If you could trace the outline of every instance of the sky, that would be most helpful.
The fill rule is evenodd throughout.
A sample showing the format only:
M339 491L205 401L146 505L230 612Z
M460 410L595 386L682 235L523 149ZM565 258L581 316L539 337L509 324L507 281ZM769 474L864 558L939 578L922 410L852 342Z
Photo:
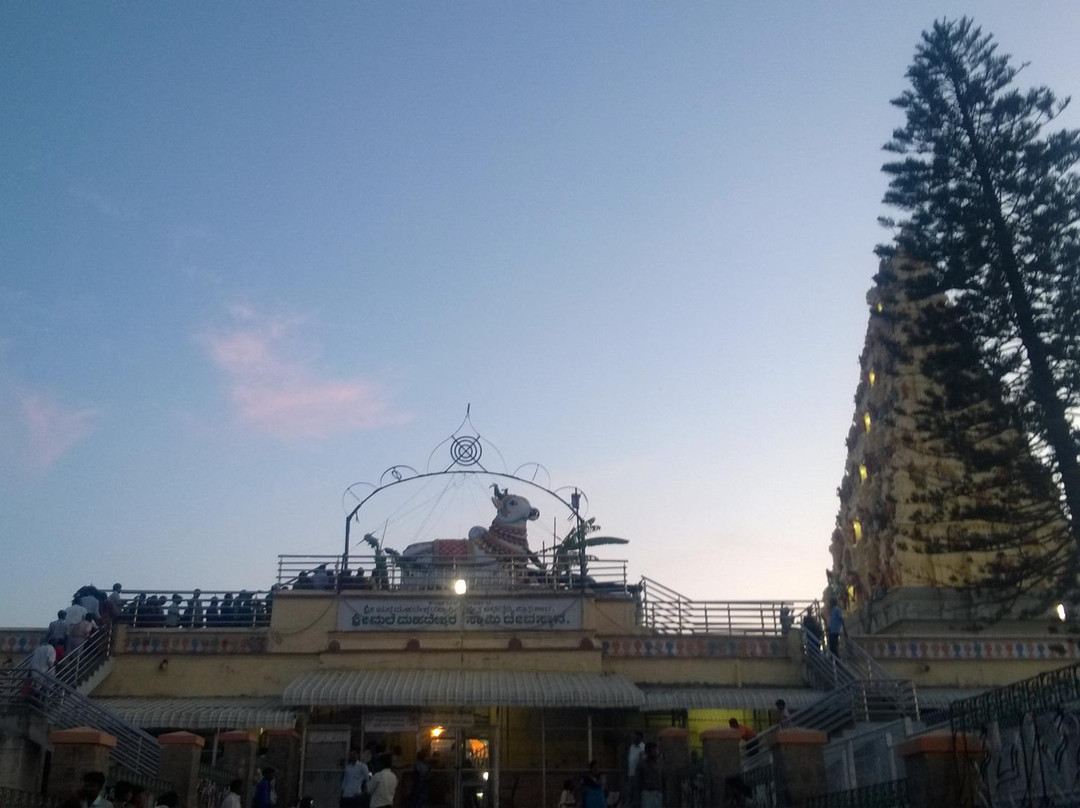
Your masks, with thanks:
M551 487L580 486L602 531L631 541L604 554L628 559L631 578L646 575L695 599L815 598L822 592L867 314L885 186L882 145L902 119L893 106L921 31L942 15L970 14L1026 67L1022 84L1048 84L1062 96L1080 90L1080 4L981 1L877 4L774 3L7 3L0 6L0 251L0 626L42 626L82 583L138 589L263 589L275 579L278 555L341 552L347 487L377 480L389 465L436 466L466 413L490 447L482 462L500 472L539 462ZM394 521L400 501L366 517L391 548L489 522L493 511L473 485L436 514ZM532 544L561 529L558 507L540 503ZM1080 113L1070 107L1061 121L1080 127Z

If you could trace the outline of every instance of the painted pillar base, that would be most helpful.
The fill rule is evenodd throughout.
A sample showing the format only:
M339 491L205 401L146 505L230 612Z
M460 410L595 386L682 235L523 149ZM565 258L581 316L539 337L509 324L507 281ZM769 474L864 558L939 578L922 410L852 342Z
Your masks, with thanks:
M240 795L243 808L251 808L255 783L262 777L257 769L256 760L259 732L252 730L237 730L223 733L218 736L218 741L221 752L222 767L226 773L229 780L240 779L244 783Z
M795 728L778 731L773 751L777 790L778 804L798 808L805 805L809 799L827 793L825 770L824 749L828 739L825 732Z
M199 766L202 749L205 743L204 738L189 732L174 732L161 735L157 738L162 748L158 771L158 778L170 783L179 796L181 805L194 805L197 794L199 778Z
M739 776L741 771L740 746L740 735L738 731L727 727L715 727L703 731L700 736L702 741L707 793L707 805L726 805L729 798L730 780Z
M265 756L266 763L276 769L276 789L279 804L288 804L291 799L299 798L299 771L301 735L293 729L272 729L265 732L267 739L267 750Z
M673 727L659 730L658 741L664 780L664 808L682 808L682 797L680 785L685 777L689 766L689 730L682 728Z
M912 808L929 808L948 805L952 808L972 808L975 804L975 766L984 751L984 744L976 735L954 734L946 729L909 739L896 746L896 754L904 758L906 767L908 796Z
M82 786L82 778L85 773L95 771L104 773L108 771L111 753L117 744L117 737L89 727L81 727L54 731L49 734L49 740L53 747L53 752L49 776L48 795L64 798L74 795Z

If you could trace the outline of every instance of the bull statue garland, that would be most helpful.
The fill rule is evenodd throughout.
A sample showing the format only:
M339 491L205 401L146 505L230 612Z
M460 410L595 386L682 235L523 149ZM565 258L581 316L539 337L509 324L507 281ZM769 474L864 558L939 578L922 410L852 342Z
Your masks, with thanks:
M530 562L540 569L544 567L538 556L530 550L527 539L527 522L538 520L540 513L526 498L493 485L494 493L491 500L497 511L489 528L477 526L470 530L467 539L440 539L410 544L398 556L404 583L408 585L440 587L449 582L450 572L457 568L457 575L464 575L462 568L472 572L474 578L488 585L525 573Z

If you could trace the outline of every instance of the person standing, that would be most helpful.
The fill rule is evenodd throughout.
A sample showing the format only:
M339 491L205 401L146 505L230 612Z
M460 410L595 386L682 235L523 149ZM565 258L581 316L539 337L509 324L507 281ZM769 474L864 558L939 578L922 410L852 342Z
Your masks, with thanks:
M252 808L275 808L277 801L277 795L274 780L275 780L276 770L270 766L262 770L262 778L256 785L252 804Z
M93 624L90 619L89 615L84 615L81 621L73 625L69 624L67 641L66 654L74 657L79 651L89 636L93 629Z
M645 750L644 734L640 731L635 731L628 752L627 760L628 766L628 801L629 808L638 808L640 799L637 771Z
M350 749L343 773L341 785L341 795L339 803L339 808L360 808L362 804L362 795L366 784L370 776L369 768L360 759L359 752L355 749Z
M393 805L398 780L391 769L392 759L389 754L383 753L377 759L377 770L368 781L366 788L367 792L371 795L370 808L388 808Z
M663 775L659 753L659 748L656 743L651 742L646 745L644 754L638 765L638 780L641 808L663 808Z
M604 777L600 770L598 761L594 760L589 763L589 770L582 779L582 798L581 802L582 808L606 808L607 802L607 797Z
M172 593L171 602L166 611L166 616L165 623L166 627L179 627L180 623L182 597L177 593Z
M411 808L428 808L430 799L429 790L429 781L431 768L428 762L429 753L427 747L418 751L413 767L412 789L408 803Z
M103 793L106 781L105 773L98 771L91 771L83 774L82 781L82 787L79 792L78 797L82 808L113 808L112 803L103 797Z
M48 627L46 637L46 641L54 646L64 646L66 643L67 632L68 628L66 620L66 610L61 610L57 612L57 619L51 622Z
M776 699L775 706L778 713L778 722L781 728L788 728L791 724L792 714L784 699Z
M229 784L229 791L220 804L220 808L242 808L241 793L244 781L241 779L232 779Z
M114 583L111 591L107 598L105 606L107 614L110 620L114 620L122 614L124 606L124 601L122 595L122 585L119 583Z
M577 808L577 802L572 780L564 780L563 789L561 793L557 804L557 808Z
M839 655L839 638L844 626L844 621L843 614L836 600L832 599L830 602L830 608L828 618L828 649L835 655Z

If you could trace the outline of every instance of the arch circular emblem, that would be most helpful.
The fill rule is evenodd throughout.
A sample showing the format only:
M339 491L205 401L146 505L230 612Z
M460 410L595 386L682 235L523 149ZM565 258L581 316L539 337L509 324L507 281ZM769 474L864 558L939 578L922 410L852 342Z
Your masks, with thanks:
M478 437L472 436L462 436L454 439L451 444L450 451L451 457L454 462L462 466L469 466L474 465L479 462L483 452L483 448Z

